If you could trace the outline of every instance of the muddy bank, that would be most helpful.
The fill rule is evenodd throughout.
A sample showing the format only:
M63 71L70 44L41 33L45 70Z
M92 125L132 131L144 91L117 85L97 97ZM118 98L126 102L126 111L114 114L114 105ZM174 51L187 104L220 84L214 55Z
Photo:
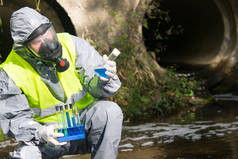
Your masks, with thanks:
M166 155L163 151L163 148L157 147L151 147L149 148L139 149L132 152L119 152L118 157L117 159L148 159L165 159ZM62 158L75 159L90 159L90 155L80 155L76 156L66 156Z

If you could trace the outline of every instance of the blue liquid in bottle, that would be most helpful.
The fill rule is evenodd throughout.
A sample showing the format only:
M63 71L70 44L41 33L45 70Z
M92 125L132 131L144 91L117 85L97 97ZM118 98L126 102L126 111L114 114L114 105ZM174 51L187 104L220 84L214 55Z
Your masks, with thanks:
M103 68L103 66L99 67L94 69L94 70L97 75L105 78L109 78L109 76L105 74L106 70L106 68ZM108 60L114 61L120 53L120 51L118 49L114 48L114 49L110 55L108 56Z
M105 68L96 68L98 69L94 69L95 73L99 76L106 78L109 78L109 76L105 74L106 70Z

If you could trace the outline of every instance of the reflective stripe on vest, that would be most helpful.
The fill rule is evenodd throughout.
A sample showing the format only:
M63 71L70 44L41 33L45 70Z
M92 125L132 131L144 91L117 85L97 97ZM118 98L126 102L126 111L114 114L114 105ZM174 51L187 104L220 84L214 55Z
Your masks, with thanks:
M37 116L43 117L48 116L52 114L56 113L56 106L61 106L64 104L60 103L59 104L52 106L48 108L42 110L39 108L32 108L34 115ZM84 97L85 97L86 93L83 89L82 91L81 91L77 93L72 95L70 99L68 101L69 103L74 105L75 103Z
M27 98L30 106L35 113L35 118L40 121L44 118L44 122L50 122L56 120L56 115L52 115L55 111L55 106L59 105L63 105L65 104L55 98L51 93L46 85L41 79L40 75L32 68L32 66L21 57L13 50L12 50L5 62L1 66L18 87L23 91ZM73 105L74 104L81 109L85 107L93 101L93 97L87 93L86 95L80 83L79 76L75 68L75 48L69 34L65 33L60 33L62 34L58 34L58 39L62 45L63 53L63 58L67 58L70 64L69 69L64 72L57 72L58 77L62 87L68 100L71 100ZM46 120L49 116L50 121Z

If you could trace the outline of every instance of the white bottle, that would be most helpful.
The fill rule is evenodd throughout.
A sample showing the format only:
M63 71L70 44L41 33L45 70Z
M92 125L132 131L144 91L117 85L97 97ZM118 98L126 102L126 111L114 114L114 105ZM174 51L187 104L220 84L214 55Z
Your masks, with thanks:
M100 66L94 69L94 70L97 75L105 78L109 78L110 77L105 74L106 70L106 68ZM113 61L119 56L120 52L118 49L114 48L110 55L108 56L108 60Z
M120 53L120 51L116 48L115 47L109 56L108 55L108 60L113 61L117 58Z

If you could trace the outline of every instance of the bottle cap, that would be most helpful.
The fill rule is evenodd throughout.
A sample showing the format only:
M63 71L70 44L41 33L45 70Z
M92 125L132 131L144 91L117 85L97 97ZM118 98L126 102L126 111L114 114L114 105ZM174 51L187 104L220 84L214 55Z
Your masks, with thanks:
M60 111L60 106L56 106L55 109L56 107L56 111Z
M116 48L114 48L112 52L115 56L118 56L120 53L120 51Z
M66 110L70 107L66 104L64 105Z

